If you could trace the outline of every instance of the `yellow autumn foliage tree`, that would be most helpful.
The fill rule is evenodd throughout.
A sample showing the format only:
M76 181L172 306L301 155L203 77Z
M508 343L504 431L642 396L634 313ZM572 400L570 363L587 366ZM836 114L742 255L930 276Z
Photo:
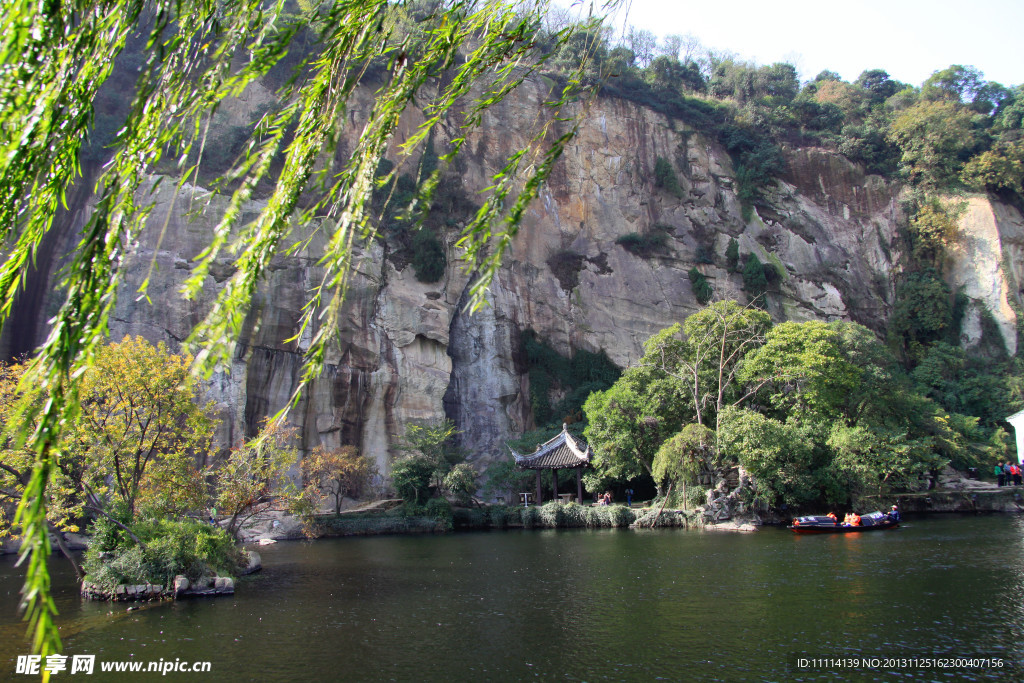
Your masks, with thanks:
M81 463L85 471L81 481L88 511L108 515L116 508L119 516L130 522L142 511L148 516L177 516L204 507L207 497L199 468L205 461L213 436L212 402L201 406L199 384L189 370L192 359L187 355L170 354L163 342L155 346L140 337L126 337L123 341L101 348L93 367L83 374L81 386L82 405L80 416L68 432L63 459Z

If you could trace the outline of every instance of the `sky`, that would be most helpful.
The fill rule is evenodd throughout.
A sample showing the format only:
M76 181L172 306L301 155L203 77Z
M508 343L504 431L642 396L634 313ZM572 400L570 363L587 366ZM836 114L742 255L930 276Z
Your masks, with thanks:
M917 86L936 71L954 64L978 67L986 79L1008 86L1024 83L1024 0L747 0L624 0L628 7L628 23L661 36L693 34L704 47L734 53L740 58L763 65L783 60L794 64L804 82L825 69L838 72L844 80L853 81L863 70L882 68L894 79ZM621 16L616 26L621 33Z

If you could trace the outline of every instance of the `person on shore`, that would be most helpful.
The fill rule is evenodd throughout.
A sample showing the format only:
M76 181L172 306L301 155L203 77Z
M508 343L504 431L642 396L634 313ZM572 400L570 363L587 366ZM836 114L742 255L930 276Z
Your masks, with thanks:
M606 491L602 499L602 505L612 505L612 497L610 491Z
M1013 472L1013 478L1014 486L1020 486L1022 483L1022 472L1021 468L1019 464L1014 463L1012 466Z
M1007 486L1011 485L1012 479L1011 466L1009 461L1006 461L1003 466L1004 480Z
M625 492L625 493L627 500L627 506L631 508L631 500L634 492L631 488L627 488Z
M994 470L994 474L997 478L997 485L1002 488L1005 484L1005 475L1002 466L996 463Z

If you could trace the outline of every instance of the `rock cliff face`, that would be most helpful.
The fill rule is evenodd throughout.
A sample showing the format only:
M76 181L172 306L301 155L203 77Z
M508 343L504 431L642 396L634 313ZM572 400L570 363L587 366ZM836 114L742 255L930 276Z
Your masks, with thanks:
M471 316L465 309L469 279L454 250L455 230L445 236L449 266L440 282L424 284L394 255L395 245L378 240L361 252L330 365L293 414L305 449L351 443L375 457L384 472L397 440L411 421L453 417L478 467L507 456L502 441L531 426L527 375L518 346L520 333L529 327L560 352L604 350L620 367L637 358L648 335L699 310L687 273L694 265L709 279L716 298L746 299L740 274L726 270L725 247L735 237L741 252L775 264L781 278L770 288L769 309L777 320L852 319L882 333L891 307L898 257L899 187L864 172L838 155L812 148L789 152L787 173L747 220L743 219L730 158L719 145L684 124L622 100L600 99L582 114L583 126L538 201L532 205L489 295L490 307ZM113 337L134 333L173 344L185 338L233 269L227 259L211 272L202 301L184 302L176 292L227 200L198 187L174 196L171 182L157 188L152 225L124 265L125 285L112 326ZM303 342L282 341L296 335L304 295L322 274L316 263L322 243L315 237L303 250L277 261L250 314L230 372L217 377L209 389L223 410L222 443L231 443L254 431L260 419L285 405L298 380ZM1014 304L1021 301L1020 283L1024 274L1024 221L1017 210L974 197L962 221L963 241L948 272L972 301L965 341L977 342L983 309L995 317L1011 353L1016 351ZM461 163L456 181L468 198L488 185L499 161L527 140L544 86L536 80L491 113ZM615 243L623 234L667 233L666 248L643 259ZM673 165L682 192L670 193L654 185L654 168L659 156ZM227 110L238 116L266 102L266 93L255 92ZM149 274L151 306L132 294ZM414 112L405 123L411 129L418 121Z

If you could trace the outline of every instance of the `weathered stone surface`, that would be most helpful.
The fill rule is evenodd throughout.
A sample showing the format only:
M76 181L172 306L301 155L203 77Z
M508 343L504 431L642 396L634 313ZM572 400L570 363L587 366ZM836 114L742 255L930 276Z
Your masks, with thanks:
M424 285L393 253L396 245L378 239L360 248L325 373L313 383L293 413L302 450L352 444L374 458L384 475L408 424L452 416L477 467L505 457L504 440L531 426L527 373L519 349L520 331L529 328L561 352L605 350L613 361L623 366L640 356L645 338L699 309L686 272L697 264L720 298L745 298L740 274L725 269L724 252L733 237L742 251L774 264L782 277L770 296L769 309L777 320L852 319L882 332L895 295L900 189L828 150L806 149L789 152L787 174L745 221L736 194L731 158L717 143L680 122L623 100L598 99L584 115L579 135L567 149L538 200L528 210L489 295L490 307L471 315L465 309L470 276L457 261L456 228L444 236L449 265L442 281ZM311 240L293 254L276 258L249 314L232 363L208 385L223 420L217 439L222 447L236 443L289 401L300 375L301 356L310 336L295 339L305 297L324 275L318 263L330 225L298 226ZM196 301L184 301L178 292L228 199L188 185L176 196L173 182L163 182L150 199L155 202L150 225L121 266L125 280L110 329L115 338L132 333L176 345L203 316L233 271L232 255L220 256ZM1024 220L1016 210L980 197L971 199L963 223L964 247L952 253L951 286L963 286L971 301L965 342L977 343L983 307L995 318L1010 352L1015 351L1015 304L1021 301L1019 283L1024 282ZM484 129L473 135L454 181L470 198L491 184L495 163L528 141L545 84L538 79L486 115ZM669 237L665 252L646 260L614 243L625 233L665 230ZM578 283L567 292L548 264L558 253L570 253L579 265ZM265 105L269 96L257 88L221 111L229 123ZM681 198L654 187L654 165L661 156L676 168ZM422 116L412 110L403 119L397 142L414 129ZM148 276L150 304L134 293ZM369 101L368 93L351 109L356 120ZM448 143L442 126L434 143L439 151ZM255 199L244 207L250 217L263 206ZM698 263L697 251L713 254L714 263ZM449 221L462 226L469 216L453 215Z
M260 571L262 568L262 562L259 553L255 551L247 551L247 567L239 573L242 575L248 575Z
M997 324L1001 340L1008 353L1015 356L1017 349L1016 314L1011 305L1020 302L1021 266L1024 262L1024 221L1018 211L1012 207L994 203L983 197L973 197L967 200L967 206L959 222L960 231L950 257L949 272L950 284L955 290L961 288L970 303L963 325L963 343L969 346L982 342L982 316L989 313Z

